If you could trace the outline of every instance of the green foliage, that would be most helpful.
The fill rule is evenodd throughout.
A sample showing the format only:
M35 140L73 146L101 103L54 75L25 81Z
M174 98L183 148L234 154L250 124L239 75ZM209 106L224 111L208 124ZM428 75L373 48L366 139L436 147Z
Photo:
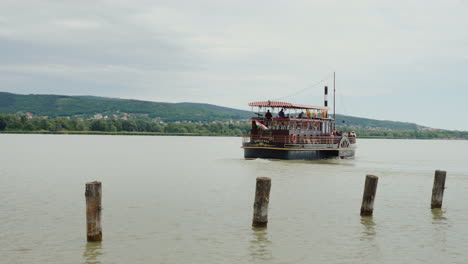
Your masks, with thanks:
M358 128L342 127L337 126L337 129L343 131L354 130L359 138L376 138L399 139L468 139L468 132L464 131L433 130L422 131L412 130L396 130L392 131L382 130L374 130Z
M13 115L0 115L0 131L27 131L78 131L129 132L186 133L209 135L239 135L249 131L245 127L231 124L212 123L218 121L247 120L252 116L250 112L207 104L185 103L164 103L86 96L36 95L22 95L0 92L0 113L11 114ZM375 120L348 116L336 114L336 124L346 131L351 130L359 131L358 136L394 138L465 138L466 132L448 131L441 130L433 131L420 131L426 129L413 123ZM88 119L97 114L106 115L111 119L117 117L119 120L105 120L81 121L77 119ZM29 119L24 115L29 112L38 117L48 117L48 119L41 119L37 118ZM162 126L158 121L163 121L170 124ZM125 116L129 120L121 120Z
M355 117L337 114L336 117L336 122L337 126L346 127L366 129L378 128L378 130L417 130L420 128L417 124L404 122L376 120L364 118Z
M0 131L6 130L5 129L9 122L8 117L8 115L0 115Z
M47 116L51 118L67 116L73 119L82 118L87 119L99 113L103 115L122 117L127 114L138 119L148 120L157 119L167 122L183 121L204 122L246 119L250 118L250 112L207 104L183 103L165 103L131 100L86 96L37 95L22 95L0 92L0 113L7 113L11 114L31 112L36 116ZM131 124L126 131L131 131L136 128Z
M213 123L208 124L196 123L170 123L164 126L153 121L135 120L73 120L65 118L46 119L36 118L29 119L10 115L0 114L0 130L7 132L46 132L61 133L72 132L76 133L78 131L94 133L95 132L101 132L121 134L132 133L148 133L171 134L198 135L229 136L241 136L248 133L250 126L249 124L235 124Z
M92 122L91 120L90 129L92 131L111 131L110 127L109 126L108 122L107 122L103 120L93 120Z
M186 135L227 136L241 136L248 133L251 125L249 123L237 124L216 122L210 123L170 123L162 125L153 121L135 120L73 120L66 118L45 119L37 118L30 119L7 114L0 114L0 131L4 132L31 133L94 133L123 134L136 133L156 135L165 135L169 134ZM355 130L359 138L383 138L406 139L468 139L468 132L458 131L434 130L428 131L406 130L396 130L392 131L386 130L364 129L356 127L347 127L339 126L336 128L342 131Z

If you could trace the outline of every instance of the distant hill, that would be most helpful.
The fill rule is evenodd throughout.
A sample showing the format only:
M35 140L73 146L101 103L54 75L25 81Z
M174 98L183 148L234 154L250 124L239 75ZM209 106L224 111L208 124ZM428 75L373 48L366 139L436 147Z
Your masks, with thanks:
M97 114L107 115L112 118L114 115L120 118L127 115L131 118L142 119L153 119L157 118L166 122L190 120L193 121L218 121L234 119L235 120L246 119L250 117L250 113L246 111L206 104L188 103L167 103L111 98L88 96L39 95L23 95L0 92L0 113L10 113L10 114L31 112L35 116L46 116L51 118L68 116L74 118L89 118Z
M348 116L337 114L336 117L336 125L344 127L352 127L364 129L387 130L427 130L431 128L418 125L414 123L402 122L397 121L379 120L371 119L356 117Z
M86 119L90 118L97 114L111 118L122 118L145 119L145 120L156 119L166 122L184 121L203 122L234 120L243 120L248 119L252 116L252 112L208 104L192 103L167 103L113 98L90 96L39 95L32 94L28 95L24 95L2 92L0 92L0 113L9 114L24 114L28 112L36 116L46 116L50 118L61 117L81 118ZM427 128L411 123L392 121L385 121L363 118L342 115L336 114L337 125L344 126L367 129L386 130L423 130Z

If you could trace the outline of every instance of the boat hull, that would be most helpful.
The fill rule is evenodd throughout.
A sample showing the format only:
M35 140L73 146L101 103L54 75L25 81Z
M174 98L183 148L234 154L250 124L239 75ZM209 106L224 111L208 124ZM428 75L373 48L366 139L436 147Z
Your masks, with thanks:
M259 147L261 148L251 147L244 147L244 158L249 159L254 159L258 158L267 159L297 160L319 160L324 159L347 158L354 158L355 154L355 148L335 149L300 149L296 150L283 148L267 148Z

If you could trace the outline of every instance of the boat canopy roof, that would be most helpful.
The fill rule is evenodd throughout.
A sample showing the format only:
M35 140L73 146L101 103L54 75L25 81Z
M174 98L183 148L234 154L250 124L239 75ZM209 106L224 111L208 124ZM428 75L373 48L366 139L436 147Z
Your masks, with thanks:
M296 104L284 102L274 101L261 101L257 102L252 102L248 104L249 106L266 107L274 107L288 109L308 109L323 110L327 110L328 108L329 107L320 106L316 106L300 104Z

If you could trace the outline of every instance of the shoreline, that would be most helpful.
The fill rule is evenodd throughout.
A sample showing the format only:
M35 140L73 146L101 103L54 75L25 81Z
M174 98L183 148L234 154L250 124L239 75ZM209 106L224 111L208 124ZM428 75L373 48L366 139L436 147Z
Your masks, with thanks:
M196 133L176 133L154 132L117 132L95 131L0 131L0 134L33 134L56 135L124 135L135 136L133 135L142 136L217 136L215 135Z
M240 136L218 135L213 134L193 133L177 133L155 132L116 132L94 131L0 131L0 134L32 134L55 135L115 135L138 136L199 136L222 137L242 137ZM373 136L358 136L358 139L405 139L428 140L468 140L463 138L415 138L395 137Z

